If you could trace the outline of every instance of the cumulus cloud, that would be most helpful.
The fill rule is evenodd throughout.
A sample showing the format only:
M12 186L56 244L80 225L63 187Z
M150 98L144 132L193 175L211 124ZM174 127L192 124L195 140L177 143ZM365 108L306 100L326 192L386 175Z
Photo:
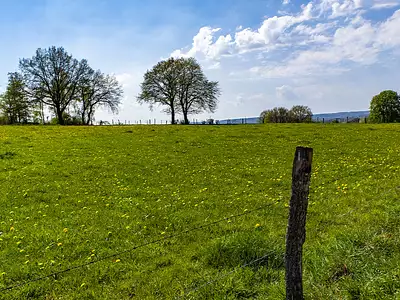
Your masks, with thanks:
M180 49L173 51L172 56L204 58L210 60L219 60L223 57L243 54L256 51L273 51L282 47L304 46L310 44L325 44L334 40L334 34L343 27L352 26L362 26L365 22L363 15L367 8L363 0L314 0L300 7L299 12L295 14L285 13L279 16L267 17L257 29L245 28L241 25L236 28L235 32L222 34L223 29L219 28L205 27L200 28L197 34L193 38L192 47ZM393 4L392 2L374 2L372 7L385 6L387 7ZM368 28L362 28L354 32L350 32L351 36L358 35L356 34ZM368 38L370 33L366 32Z
M193 39L193 43L189 48L176 50L173 55L198 57L206 65L225 70L233 82L243 81L255 86L255 82L265 79L282 82L270 88L277 103L285 103L291 99L299 99L300 88L293 85L294 81L300 78L304 79L323 80L328 77L332 78L336 75L343 75L353 70L367 68L378 64L383 67L382 59L388 61L392 57L400 55L400 36L398 32L400 25L400 9L392 12L391 16L381 19L371 15L378 8L393 8L394 4L385 0L315 0L299 7L297 13L282 12L277 15L265 18L259 26L254 28L239 26L232 32L227 32L222 28L202 27ZM235 103L243 103L245 95L238 92ZM314 98L315 93L307 95L308 99L321 100Z
M349 70L348 64L351 63L359 65L370 65L376 63L379 59L380 53L400 47L400 36L396 33L400 27L400 9L385 21L374 25L370 21L360 18L358 22L352 22L344 27L337 28L331 38L331 42L322 48L298 51L294 57L277 66L256 67L251 69L251 71L265 77L271 78L305 76L316 76L338 74ZM299 30L310 30L308 29L300 28Z
M186 51L182 49L174 50L171 56L177 57L189 57L197 56L204 57L208 59L217 59L223 56L234 54L243 53L255 49L272 47L280 43L280 39L289 28L296 24L312 19L312 13L313 5L311 2L301 8L301 13L294 15L274 16L266 19L257 30L239 27L233 38L230 34L224 35L220 35L217 39L215 36L222 28L201 27L199 31L193 38L193 42L191 48Z
M215 39L215 34L221 30L220 28L202 27L199 31L193 38L192 47L187 51L180 49L174 51L170 56L177 57L194 57L198 55L202 56L208 59L216 59L223 55L227 55L230 54L230 47L232 43L232 38L230 34L224 36L222 35Z

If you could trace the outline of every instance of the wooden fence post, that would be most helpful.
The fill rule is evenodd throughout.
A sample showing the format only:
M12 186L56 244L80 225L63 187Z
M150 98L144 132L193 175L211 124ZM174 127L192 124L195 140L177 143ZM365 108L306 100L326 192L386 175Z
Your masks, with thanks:
M286 247L285 260L286 274L285 278L286 282L286 300L303 300L302 271L302 247L305 241L306 233L305 228L308 203L308 198L312 164L313 150L312 148L297 147L294 157L292 175L292 192L290 202L289 217L286 238Z

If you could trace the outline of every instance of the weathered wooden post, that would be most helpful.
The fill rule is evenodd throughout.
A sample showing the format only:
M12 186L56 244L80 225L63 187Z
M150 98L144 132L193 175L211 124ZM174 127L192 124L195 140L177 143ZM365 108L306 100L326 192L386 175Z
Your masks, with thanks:
M297 147L294 157L292 175L292 192L290 202L289 217L286 238L286 249L285 258L286 274L285 278L286 282L286 300L304 300L302 280L302 247L305 241L306 233L305 229L308 201L309 187L310 183L313 152L312 148Z

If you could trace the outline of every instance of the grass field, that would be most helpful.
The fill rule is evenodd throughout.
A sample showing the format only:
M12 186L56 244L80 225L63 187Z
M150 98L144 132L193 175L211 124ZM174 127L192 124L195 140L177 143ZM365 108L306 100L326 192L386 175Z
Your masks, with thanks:
M0 289L60 270L96 260L111 254L203 224L269 204L268 208L154 244L10 290L0 292L0 299L173 299L185 295L184 299L283 299L285 294L283 257L291 181L291 168L295 147L301 145L314 147L314 157L307 228L307 238L304 248L304 286L307 299L400 299L400 125L340 124L207 126L23 127L0 127ZM261 262L242 268L235 268L267 254ZM202 284L224 274L219 280L206 286Z

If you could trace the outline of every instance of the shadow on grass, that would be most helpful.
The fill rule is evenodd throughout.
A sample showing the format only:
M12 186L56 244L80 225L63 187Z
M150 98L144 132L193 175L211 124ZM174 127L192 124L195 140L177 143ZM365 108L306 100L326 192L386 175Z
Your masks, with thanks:
M240 232L212 241L208 246L204 248L201 254L206 265L219 269L226 268L232 268L241 266L247 264L264 256L267 255L264 259L258 261L248 266L249 268L256 269L262 267L266 267L270 269L280 269L284 268L284 252L283 247L279 245L276 241L271 241L267 240L262 232Z

